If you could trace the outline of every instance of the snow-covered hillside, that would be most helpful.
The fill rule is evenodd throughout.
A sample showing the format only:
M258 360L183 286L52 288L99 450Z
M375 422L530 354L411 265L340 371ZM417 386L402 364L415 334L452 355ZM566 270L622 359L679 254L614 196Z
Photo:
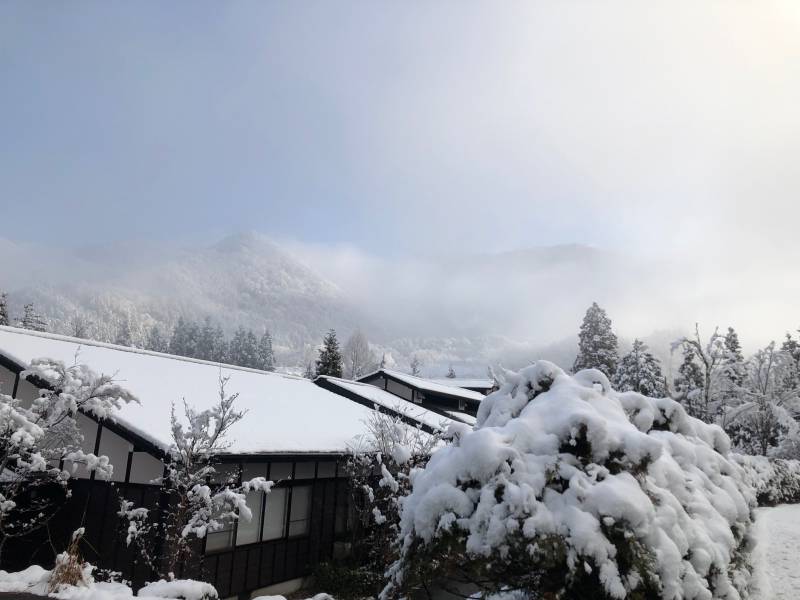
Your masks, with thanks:
M199 321L208 316L222 324L229 334L240 325L259 331L266 327L273 333L279 364L300 366L309 360L327 328L336 328L342 341L357 327L366 333L379 355L386 351L404 369L414 353L422 359L426 376L443 376L451 364L459 375L485 375L487 364L520 367L537 358L547 358L568 368L574 357L577 326L586 304L604 284L618 276L615 256L584 246L562 246L452 260L430 260L422 262L375 262L347 270L333 253L313 252L254 233L232 235L213 245L121 242L112 245L51 248L43 244L20 244L1 239L0 290L9 292L12 313L20 314L22 303L32 301L48 320L51 332L71 333L70 321L80 314L92 325L92 334L102 341L113 341L122 321L130 321L134 340L143 339L145 330L156 323L170 331L179 316ZM565 280L582 282L581 291L564 297L540 292ZM493 280L511 282L505 294L488 293ZM540 315L550 313L547 319L533 319L528 308L535 301ZM670 341L649 344L657 352ZM652 326L637 334L646 337Z

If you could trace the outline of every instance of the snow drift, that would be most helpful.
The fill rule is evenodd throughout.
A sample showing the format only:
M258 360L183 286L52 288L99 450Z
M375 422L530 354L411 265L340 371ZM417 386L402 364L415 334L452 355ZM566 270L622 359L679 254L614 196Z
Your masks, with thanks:
M516 373L509 373L500 389L482 401L475 430L455 432L453 444L435 452L426 468L414 474L412 491L402 506L399 558L389 570L390 580L382 597L395 597L433 581L468 582L489 593L520 590L528 597L597 598L739 599L747 597L749 535L755 498L739 466L728 458L729 440L720 428L689 417L676 401L613 391L602 372L586 369L571 377L550 362L540 361Z

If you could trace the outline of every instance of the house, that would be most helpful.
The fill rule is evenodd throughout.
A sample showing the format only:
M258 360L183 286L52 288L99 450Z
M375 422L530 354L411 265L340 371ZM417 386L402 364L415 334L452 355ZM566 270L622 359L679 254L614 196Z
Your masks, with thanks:
M204 560L201 573L188 566L175 576L202 579L215 585L221 597L249 598L258 595L284 592L298 585L319 562L332 558L338 540L347 531L349 484L342 471L342 459L356 439L365 433L365 423L376 409L400 417L411 425L430 431L449 422L443 415L430 413L396 396L377 398L358 391L367 385L348 382L357 391L349 394L347 383L326 378L316 383L302 378L9 327L0 327L0 392L26 401L38 397L38 386L21 375L33 358L46 357L72 364L85 364L98 373L111 374L140 400L121 409L115 417L101 422L81 413L77 418L84 437L84 451L107 455L115 468L110 481L101 481L80 468L70 483L72 494L43 536L8 541L0 568L11 569L52 562L52 551L46 535L60 548L78 526L86 526L84 557L101 568L116 570L136 586L153 577L145 566L135 564L133 549L126 546L116 515L121 497L147 508L158 507L161 497L160 488L151 482L162 475L171 440L170 417L173 404L188 403L199 411L217 402L220 376L228 378L226 392L239 394L235 406L248 414L229 431L230 447L218 457L221 472L239 472L245 480L259 475L278 482L270 494L249 493L247 501L255 517L249 522L232 523L228 529L211 533L203 541Z
M483 393L414 376L387 368L381 368L376 371L362 377L357 381L381 388L397 397L430 410L438 412L446 417L462 421L474 425L474 419L481 401L485 397Z

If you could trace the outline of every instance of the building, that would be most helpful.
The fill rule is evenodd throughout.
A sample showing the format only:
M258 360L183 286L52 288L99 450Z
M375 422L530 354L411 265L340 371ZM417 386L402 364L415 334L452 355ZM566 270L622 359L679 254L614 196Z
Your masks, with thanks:
M362 377L358 381L380 388L397 397L440 414L444 417L458 420L470 424L474 424L480 402L485 397L484 393L452 385L440 383L386 368L382 368Z
M469 390L481 393L485 396L499 388L496 380L488 378L462 378L458 377L452 378L446 377L444 378L430 378L429 380L435 383Z
M217 402L220 377L228 377L227 393L239 393L235 407L248 415L233 427L229 436L231 446L219 458L221 472L240 472L245 480L259 475L278 482L270 494L252 493L247 497L254 519L231 524L229 529L208 534L203 542L204 559L201 573L189 566L175 576L202 579L214 584L221 596L242 598L284 591L311 573L315 565L332 557L338 540L347 528L348 486L342 472L342 458L365 431L365 423L375 409L400 417L411 425L432 431L450 420L390 394L378 398L363 391L371 386L323 377L316 383L299 377L230 366L113 345L0 326L0 392L28 402L36 397L43 382L31 382L21 375L33 358L46 357L69 363L86 364L96 372L110 374L138 397L140 403L127 405L113 418L101 422L80 413L77 418L84 437L84 451L108 456L115 469L110 482L97 480L93 474L79 468L71 484L72 495L51 523L49 537L61 548L76 528L86 526L84 558L102 568L118 571L136 586L153 578L147 567L135 564L133 549L126 547L117 516L120 498L131 500L138 506L153 508L159 505L161 488L152 481L162 475L171 439L170 418L172 406L184 400L199 411ZM34 563L51 564L54 552L45 535L9 541L0 567L10 571Z

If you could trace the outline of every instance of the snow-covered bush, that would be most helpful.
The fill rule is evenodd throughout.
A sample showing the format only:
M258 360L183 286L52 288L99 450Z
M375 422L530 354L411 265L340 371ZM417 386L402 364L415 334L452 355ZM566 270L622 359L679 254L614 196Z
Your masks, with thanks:
M410 478L413 472L423 467L441 440L441 432L431 434L410 425L398 416L382 413L377 406L365 422L366 432L353 443L344 467L350 483L351 503L354 518L350 528L352 554L345 560L320 565L314 573L319 586L344 600L375 596L384 587L386 566L397 558L395 541L399 528L401 499L410 492Z
M113 466L106 457L83 452L81 446L83 438L76 420L77 414L82 412L98 420L109 418L125 403L136 401L134 396L114 381L111 376L97 374L83 364L67 366L62 362L44 358L32 361L31 368L21 376L37 378L47 384L36 399L28 404L0 393L0 552L9 539L26 535L46 525L56 512L68 491L66 484L72 472L58 467L66 461L75 470L79 463L96 472L98 477L107 478L112 474ZM45 486L48 493L42 493Z
M754 489L759 506L772 506L785 503L800 503L800 461L768 458L764 456L756 456L733 454L733 458L743 469L745 481Z
M389 569L390 582L381 594L385 598L398 597L437 582L469 584L486 593L518 591L527 598L627 598L738 599L747 597L749 531L755 499L738 465L728 458L729 440L720 428L689 417L679 403L669 399L652 399L633 392L617 393L610 388L607 378L598 370L584 370L571 377L551 363L540 361L516 373L508 373L501 388L481 402L476 428L435 453L424 470L413 475L412 491L402 504L399 558Z

